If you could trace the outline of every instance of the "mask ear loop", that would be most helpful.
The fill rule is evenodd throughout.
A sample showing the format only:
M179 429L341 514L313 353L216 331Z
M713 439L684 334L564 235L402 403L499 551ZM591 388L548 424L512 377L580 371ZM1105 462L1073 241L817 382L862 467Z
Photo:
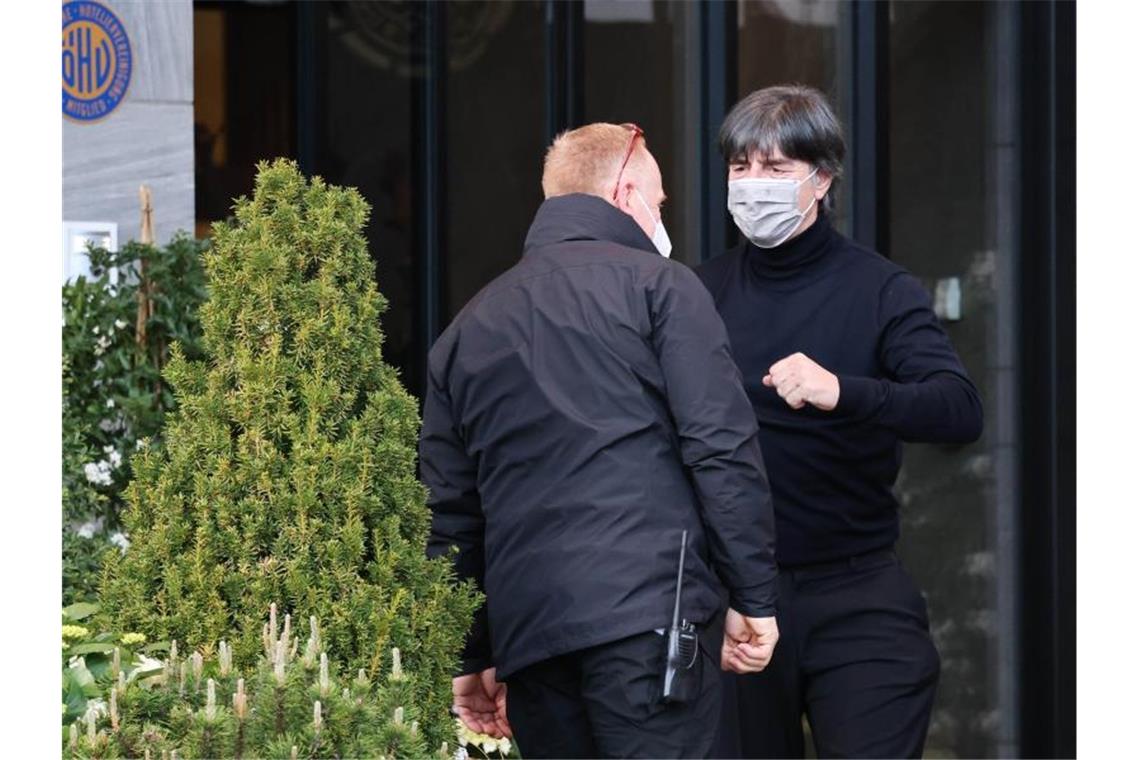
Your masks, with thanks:
M804 211L799 211L797 202L797 210L799 213L801 221L805 215L811 211L812 207L819 201L813 195L812 200L808 207ZM814 177L818 172L818 166L813 171L799 182L796 185L797 189L805 182Z
M643 207L649 215L651 221L655 223L658 221L642 195L635 185L634 189Z

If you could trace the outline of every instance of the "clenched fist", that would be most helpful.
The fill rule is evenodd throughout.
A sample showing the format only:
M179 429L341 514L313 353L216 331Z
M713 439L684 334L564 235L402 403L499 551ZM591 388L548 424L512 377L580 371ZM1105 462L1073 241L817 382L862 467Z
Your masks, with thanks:
M835 409L839 399L839 382L837 376L824 368L802 353L797 352L773 364L762 380L764 385L775 389L780 397L793 409L801 409L806 403L824 411L831 411Z
M730 607L726 615L721 658L721 669L742 674L759 672L766 668L770 661L779 636L778 626L774 617L758 618L746 617Z

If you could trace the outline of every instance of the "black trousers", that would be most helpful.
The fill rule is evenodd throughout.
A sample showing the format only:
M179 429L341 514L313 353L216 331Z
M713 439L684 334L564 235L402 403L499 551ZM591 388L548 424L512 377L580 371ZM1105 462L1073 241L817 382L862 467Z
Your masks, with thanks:
M803 758L805 746L801 717L806 713L818 757L921 757L940 671L940 659L931 639L925 601L894 555L890 551L873 553L841 563L796 570L781 569L779 583L778 621L781 636L767 670L747 677L724 673L725 705L714 757Z
M660 700L666 653L665 637L655 631L556 657L522 669L506 679L508 719L523 758L680 757L706 757L711 749L721 708L721 687L719 659L714 660L708 644L710 637L703 635L694 677L699 681L698 696L684 705L666 704Z

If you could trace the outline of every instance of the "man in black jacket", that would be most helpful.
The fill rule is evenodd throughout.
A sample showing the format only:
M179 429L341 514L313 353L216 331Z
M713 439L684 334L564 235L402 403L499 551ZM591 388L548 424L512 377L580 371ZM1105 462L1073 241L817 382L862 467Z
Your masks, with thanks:
M769 668L760 675L727 676L725 723L717 756L803 757L802 716L806 711L819 757L917 757L921 755L941 666L931 639L925 601L892 552L899 533L898 505L891 490L901 464L901 441L965 443L980 436L983 413L978 395L933 311L925 288L901 267L838 234L829 220L830 192L841 171L844 149L841 129L822 95L808 87L773 87L752 93L735 106L720 130L720 148L728 164L728 207L745 239L738 248L703 265L698 272L723 316L760 428L760 441L770 473L778 536L780 645Z
M720 707L719 667L755 673L766 665L776 641L773 517L753 415L711 298L692 271L668 259L670 245L659 215L664 198L659 170L636 125L593 124L561 135L546 153L543 181L545 198L528 233L521 261L474 296L431 349L421 445L422 474L433 514L429 553L445 554L453 545L458 576L474 579L487 596L469 635L453 694L460 717L472 728L499 735L513 731L524 757L704 756L711 748ZM689 532L680 615L698 626L701 644L690 672L696 694L687 703L662 702L662 683L683 530Z

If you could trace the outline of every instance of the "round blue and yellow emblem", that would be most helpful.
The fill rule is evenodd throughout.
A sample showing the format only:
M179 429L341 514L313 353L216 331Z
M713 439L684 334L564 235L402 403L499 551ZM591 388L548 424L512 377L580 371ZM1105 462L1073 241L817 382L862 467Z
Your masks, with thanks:
M124 99L130 82L132 66L132 53L126 30L117 16L103 4L89 0L76 0L62 5L62 92L64 116L79 121L96 121L109 115Z

